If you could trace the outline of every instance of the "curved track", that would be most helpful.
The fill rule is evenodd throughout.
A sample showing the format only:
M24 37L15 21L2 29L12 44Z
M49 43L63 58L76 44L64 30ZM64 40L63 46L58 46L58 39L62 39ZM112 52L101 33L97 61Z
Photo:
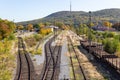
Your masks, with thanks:
M60 67L61 55L61 46L56 46L56 49L54 51L54 63L55 61L53 68L54 68L53 71L52 78L50 79L54 80L58 80L60 71Z
M56 45L55 46L51 46L51 45L53 41L56 36L55 36L49 40L45 45L45 55L46 59L44 64L43 71L41 74L40 80L58 80L59 71L57 67L58 64L60 64L60 52L61 54L60 50L61 52L61 47Z
M34 77L35 77L34 68L32 61L29 55L26 50L25 45L23 42L23 39L20 37L18 37L18 49L17 62L17 69L16 76L14 80L35 80Z

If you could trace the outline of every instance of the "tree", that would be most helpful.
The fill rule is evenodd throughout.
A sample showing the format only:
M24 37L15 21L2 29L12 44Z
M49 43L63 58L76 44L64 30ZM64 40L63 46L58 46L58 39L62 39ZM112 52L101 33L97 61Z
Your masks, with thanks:
M120 43L118 43L118 45L117 50L115 54L120 57Z
M110 28L111 26L112 28L112 23L109 22L109 21L105 21L104 20L103 25Z
M111 32L107 32L107 31L103 33L102 32L103 38L113 38L115 35L115 33Z
M11 32L11 30L10 30L8 25L3 22L0 22L0 38L2 39L8 37Z
M46 26L50 26L52 24L48 22L45 22L44 25Z
M120 31L120 23L116 23L112 25L112 28L114 28L119 31Z
M15 23L11 22L12 21L7 21L6 23L9 27L10 31L13 32L15 31L16 27Z
M41 28L39 32L39 33L43 35L43 36L49 34L51 31L52 33L51 28Z
M38 24L40 28L41 28L45 27L44 23L40 23Z
M0 40L6 38L8 38L15 30L16 26L13 22L6 20L4 20L0 19Z
M33 29L33 25L32 24L28 24L27 26L27 30L32 31Z
M55 25L56 26L62 29L66 28L63 26L65 26L64 23L60 22L56 22Z
M110 39L112 40L108 39L105 39L103 42L104 46L104 50L109 53L112 54L116 53L119 47L119 41L115 39Z
M95 25L92 21L90 24L91 27L95 26Z
M17 28L19 30L23 30L24 28L24 26L22 25L18 25Z

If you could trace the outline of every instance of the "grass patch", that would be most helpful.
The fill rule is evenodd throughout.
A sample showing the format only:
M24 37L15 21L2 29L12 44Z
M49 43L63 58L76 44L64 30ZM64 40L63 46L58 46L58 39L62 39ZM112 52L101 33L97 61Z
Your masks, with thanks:
M29 52L34 55L41 55L42 53L42 49L40 48L37 50L30 50Z
M34 34L33 37L34 37L36 41L38 41L44 37L40 34Z
M71 66L70 68L70 78L73 79L74 79L72 68Z
M37 42L35 38L31 36L26 38L25 37L25 41L28 47L32 47L35 46Z

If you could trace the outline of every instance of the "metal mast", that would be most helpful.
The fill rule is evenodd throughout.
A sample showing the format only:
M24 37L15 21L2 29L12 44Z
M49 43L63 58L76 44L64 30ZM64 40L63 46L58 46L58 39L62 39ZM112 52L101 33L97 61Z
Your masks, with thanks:
M70 1L70 27L72 27L72 7L71 0Z

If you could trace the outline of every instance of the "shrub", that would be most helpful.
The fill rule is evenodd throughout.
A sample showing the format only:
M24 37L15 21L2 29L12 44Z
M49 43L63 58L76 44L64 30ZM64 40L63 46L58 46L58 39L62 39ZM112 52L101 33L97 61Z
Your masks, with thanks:
M32 37L29 37L25 38L25 41L28 47L32 47L36 45L36 39Z
M104 46L104 50L109 53L112 54L113 54L118 50L119 46L119 41L115 39L110 39L112 40L108 39L105 39L103 42Z
M51 29L52 28L41 28L39 32L39 33L43 35L43 36L48 34L52 32Z
M33 50L28 51L34 55L38 55L42 54L42 49L40 48L41 49Z
M103 35L104 38L113 38L115 35L115 33L111 32L104 32Z
M33 37L37 40L35 41L39 41L42 37L42 35L38 34L34 34L34 36Z
M8 40L14 40L15 39L15 35L14 34L10 34L10 37L9 35Z
M42 53L42 49L41 48L37 50L33 53L37 55L43 54Z
M120 43L120 35L116 35L115 34L114 39L119 40Z
M92 33L91 32L88 36L88 39L93 40L95 40L96 39L94 34Z

